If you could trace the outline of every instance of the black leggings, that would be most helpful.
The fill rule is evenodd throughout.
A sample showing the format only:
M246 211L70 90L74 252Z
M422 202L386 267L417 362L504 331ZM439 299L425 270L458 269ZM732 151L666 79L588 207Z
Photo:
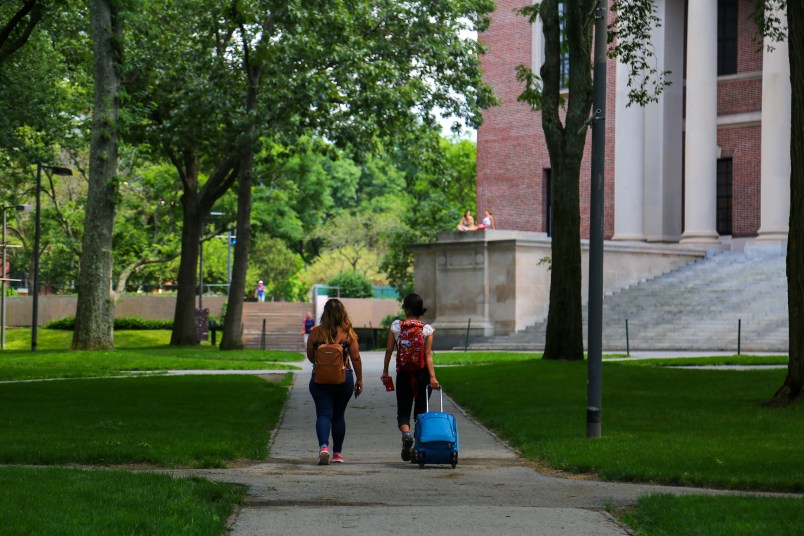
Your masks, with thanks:
M414 410L414 420L417 415L426 411L426 405L427 387L430 382L429 371L425 368L415 372L409 372L401 371L397 372L396 383L397 413L397 421L399 426L404 425L410 426L411 412L412 406ZM414 393L413 380L414 376L416 380L416 386L415 405L414 402Z

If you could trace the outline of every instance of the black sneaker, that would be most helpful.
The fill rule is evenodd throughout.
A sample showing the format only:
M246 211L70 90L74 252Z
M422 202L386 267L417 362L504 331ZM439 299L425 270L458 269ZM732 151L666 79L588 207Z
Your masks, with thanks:
M414 442L413 436L409 434L405 434L402 438L402 446L401 457L403 461L410 461L412 456L412 449Z

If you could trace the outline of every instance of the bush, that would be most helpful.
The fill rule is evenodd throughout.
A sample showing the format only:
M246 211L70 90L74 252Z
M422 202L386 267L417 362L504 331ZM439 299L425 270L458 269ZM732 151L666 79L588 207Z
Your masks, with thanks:
M373 297L373 284L364 274L354 271L342 272L332 278L327 284L331 287L340 287L340 297L355 298L369 298Z
M137 317L123 317L114 319L114 330L171 330L173 327L173 320L157 320L145 319ZM65 330L75 330L75 316L68 316L47 323L42 326L46 329Z

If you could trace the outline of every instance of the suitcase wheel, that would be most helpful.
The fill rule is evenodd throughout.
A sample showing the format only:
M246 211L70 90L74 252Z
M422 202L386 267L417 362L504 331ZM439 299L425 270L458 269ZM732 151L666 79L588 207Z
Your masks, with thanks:
M458 453L456 452L452 452L451 457L451 465L453 469L456 467L458 460Z
M420 468L424 468L425 464L425 453L423 452L417 452L417 460Z

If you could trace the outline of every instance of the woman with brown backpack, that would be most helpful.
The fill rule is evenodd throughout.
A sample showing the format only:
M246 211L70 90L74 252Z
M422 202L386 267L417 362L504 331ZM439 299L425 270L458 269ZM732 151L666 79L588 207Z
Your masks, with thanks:
M320 324L313 328L307 342L307 358L314 366L309 388L316 407L316 430L319 446L318 464L343 463L342 450L346 430L345 411L352 394L357 397L363 392L362 369L357 337L343 303L336 299L331 299L326 302L321 318ZM330 432L332 436L332 453L329 448Z

